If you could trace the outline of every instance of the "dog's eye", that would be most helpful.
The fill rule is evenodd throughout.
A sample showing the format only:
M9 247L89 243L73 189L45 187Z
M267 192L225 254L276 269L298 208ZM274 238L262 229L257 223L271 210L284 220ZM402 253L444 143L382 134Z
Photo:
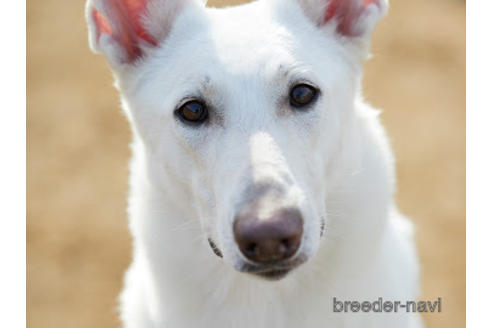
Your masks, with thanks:
M204 122L208 117L208 111L205 105L201 102L197 100L193 100L187 102L183 105L177 110L177 115L183 120L187 122L198 124Z
M299 84L294 86L291 90L290 95L290 104L294 107L298 108L306 106L313 102L316 98L317 94L317 90L313 87L309 85L305 84Z

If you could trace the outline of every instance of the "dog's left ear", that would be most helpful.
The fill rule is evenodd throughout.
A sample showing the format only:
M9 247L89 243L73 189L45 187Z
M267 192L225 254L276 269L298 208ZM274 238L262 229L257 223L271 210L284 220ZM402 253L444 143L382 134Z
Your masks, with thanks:
M373 30L377 22L386 14L388 6L388 0L296 0L301 6L306 14L318 27L332 31L347 40L368 45Z

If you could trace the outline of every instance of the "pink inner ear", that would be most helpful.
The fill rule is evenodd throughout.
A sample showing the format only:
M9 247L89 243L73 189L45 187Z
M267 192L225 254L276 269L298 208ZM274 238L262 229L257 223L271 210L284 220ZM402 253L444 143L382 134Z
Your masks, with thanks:
M105 17L95 9L94 10L93 8L92 13L95 23L97 27L97 37L99 38L101 34L105 34L112 35L113 33L112 29Z
M338 21L337 31L343 35L348 36L358 36L359 33L355 29L357 23L359 19L363 14L366 7L372 4L378 4L378 0L330 0L329 4L326 10L323 23L327 23L334 18Z
M103 0L105 7L105 11L109 17L106 17L94 8L92 13L97 29L97 35L99 38L101 34L106 34L112 36L125 51L129 62L131 62L142 55L142 51L139 45L142 40L152 45L157 45L156 40L151 36L147 32L141 24L140 20L146 8L147 0Z

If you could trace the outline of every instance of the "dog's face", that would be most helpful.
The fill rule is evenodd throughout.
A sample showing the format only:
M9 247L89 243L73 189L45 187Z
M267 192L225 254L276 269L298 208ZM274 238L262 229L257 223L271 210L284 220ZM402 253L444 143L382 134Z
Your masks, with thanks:
M265 0L229 9L210 9L192 1L165 0L133 1L97 0L87 2L92 48L105 54L115 73L127 114L145 149L150 180L170 193L175 188L182 199L176 198L196 211L213 250L238 271L253 273L266 278L278 279L314 255L330 218L326 208L327 189L336 187L336 182L354 171L354 158L342 149L349 142L354 123L353 105L359 83L361 65L373 25L385 11L386 1L348 0Z

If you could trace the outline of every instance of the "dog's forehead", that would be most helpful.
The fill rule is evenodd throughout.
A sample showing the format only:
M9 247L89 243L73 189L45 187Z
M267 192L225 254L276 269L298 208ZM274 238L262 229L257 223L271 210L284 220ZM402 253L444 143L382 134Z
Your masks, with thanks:
M257 69L261 66L267 66L271 63L287 63L294 61L293 57L294 51L292 45L294 38L291 32L286 27L272 18L271 10L261 2L255 2L247 5L218 10L210 10L209 15L210 29L207 37L214 46L214 54L220 62L227 66L228 70L235 71Z

